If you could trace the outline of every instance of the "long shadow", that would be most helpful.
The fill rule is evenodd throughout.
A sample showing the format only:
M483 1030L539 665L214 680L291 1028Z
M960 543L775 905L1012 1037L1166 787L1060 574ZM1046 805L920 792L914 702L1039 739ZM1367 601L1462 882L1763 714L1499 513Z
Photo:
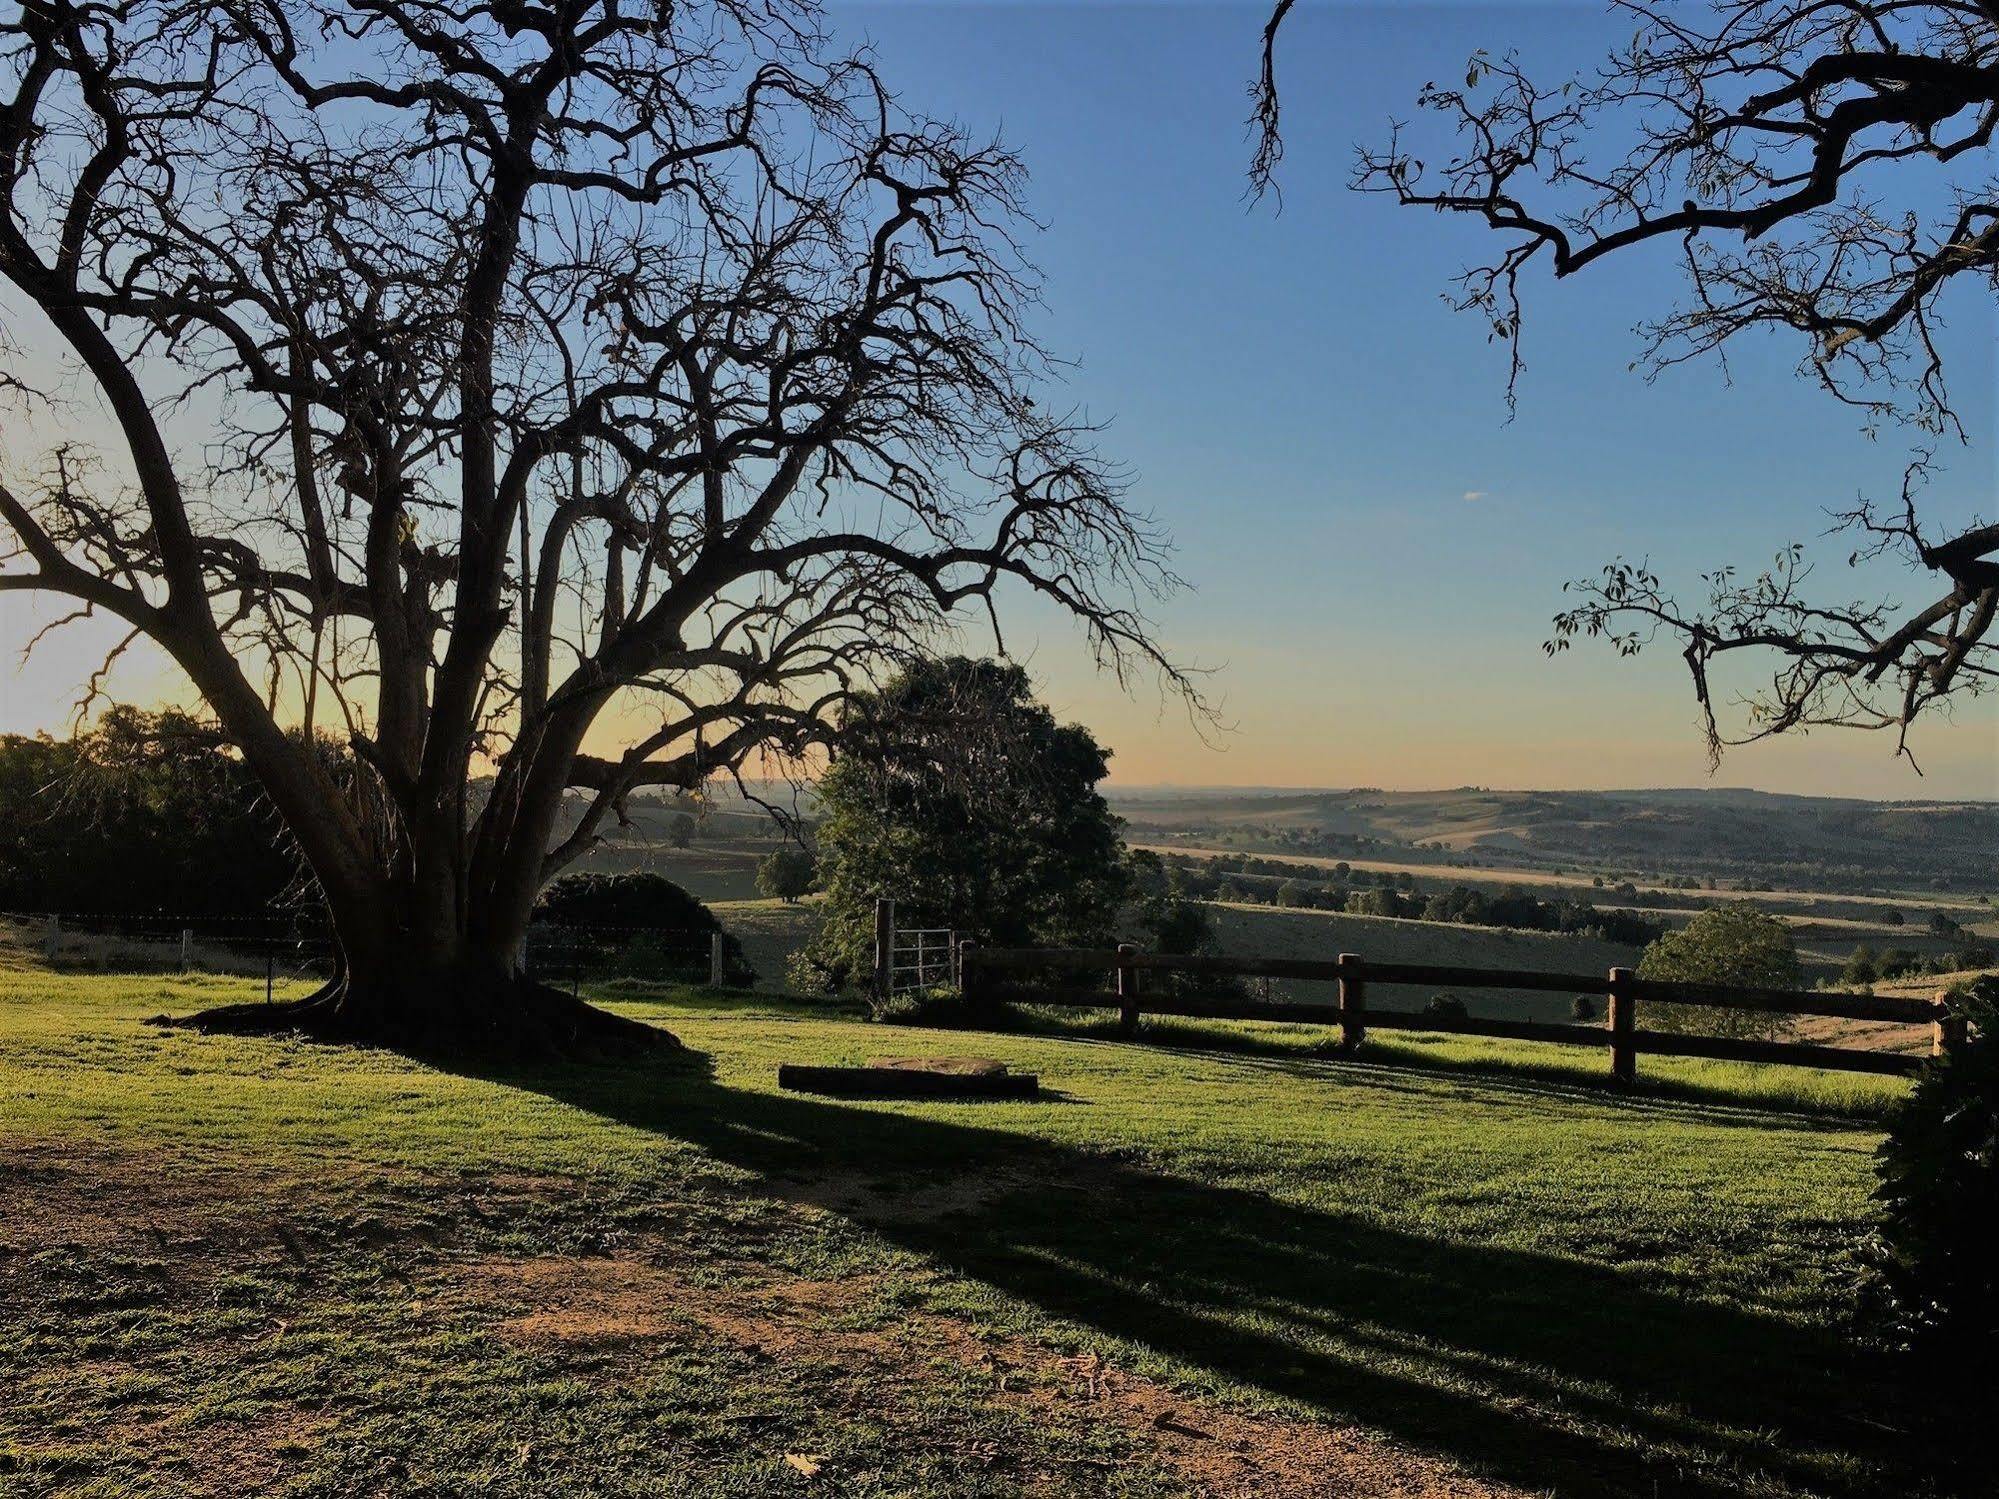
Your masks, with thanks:
M1832 1098L1801 1097L1750 1099L1724 1085L1652 1073L1631 1089L1618 1085L1607 1075L1607 1053L1586 1052L1592 1061L1527 1061L1492 1055L1450 1056L1426 1050L1408 1038L1421 1033L1388 1032L1398 1039L1388 1047L1373 1043L1358 1053L1348 1053L1333 1038L1314 1046L1302 1046L1259 1032L1210 1028L1168 1020L1147 1019L1140 1037L1150 1046L1202 1055L1239 1056L1308 1065L1336 1060L1347 1064L1362 1063L1376 1069L1476 1079L1482 1087L1506 1078L1540 1090L1560 1089L1573 1096L1669 1100L1766 1120L1776 1114L1791 1120L1825 1119L1829 1127L1880 1126L1892 1111L1892 1103L1870 1100L1848 1103ZM1130 1044L1113 1020L1074 1012L1022 1016L1004 1028L1007 1032L1070 1040ZM1550 1051L1574 1053L1572 1048L1550 1047Z
M1644 1284L1636 1276L1549 1255L1431 1238L1004 1130L890 1110L724 1088L686 1061L612 1068L553 1068L482 1075L699 1148L760 1176L769 1196L799 1196L826 1179L882 1184L876 1204L842 1210L885 1238L1064 1319L1307 1407L1328 1419L1362 1424L1524 1487L1576 1495L1905 1494L1939 1483L1928 1445L1906 1428L1919 1418L1871 1355L1824 1330ZM964 1207L930 1219L895 1212L898 1189L972 1179L984 1190L954 1195Z

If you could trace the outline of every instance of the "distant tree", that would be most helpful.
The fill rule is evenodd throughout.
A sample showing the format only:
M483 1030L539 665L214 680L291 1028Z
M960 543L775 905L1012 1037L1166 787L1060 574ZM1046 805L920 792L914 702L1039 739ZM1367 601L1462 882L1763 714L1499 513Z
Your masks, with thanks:
M1898 927L1906 925L1906 918L1903 912L1897 909L1891 909L1884 913L1883 920L1887 925Z
M1579 1022L1586 1022L1596 1019L1597 1009L1594 998L1587 994L1577 994L1573 1000L1571 1008L1572 1018Z
M1920 970L1924 960L1920 953L1905 947L1886 949L1879 958L1878 967L1880 978L1887 979L1902 977Z
M1999 679L1999 524L1971 509L1921 516L1917 501L1937 441L1965 441L1938 338L1954 292L1975 316L1999 284L1999 224L1993 167L1999 103L1992 0L1719 0L1672 6L1617 0L1634 28L1595 68L1569 78L1533 80L1512 54L1474 53L1459 85L1425 84L1418 106L1441 123L1437 139L1414 142L1400 125L1382 148L1362 151L1354 185L1413 207L1466 216L1496 232L1500 248L1461 277L1451 298L1509 350L1509 395L1522 370L1522 275L1537 264L1562 281L1594 266L1677 252L1691 295L1642 329L1642 364L1652 371L1724 352L1735 340L1788 331L1800 344L1799 373L1854 410L1870 432L1895 421L1913 428L1918 449L1899 494L1885 504L1862 501L1838 519L1854 536L1854 556L1894 556L1916 577L1928 601L1915 607L1812 598L1803 546L1790 546L1754 576L1728 567L1707 573L1707 599L1683 605L1648 568L1619 560L1575 586L1581 602L1557 617L1550 653L1581 637L1602 637L1628 656L1658 635L1679 637L1715 759L1724 745L1827 724L1895 729L1900 753L1917 718ZM1735 653L1775 659L1769 688L1754 698L1742 738L1726 740L1709 693L1711 664ZM1281 152L1274 43L1294 0L1275 0L1265 29L1252 182L1269 185Z
M1802 973L1791 931L1781 921L1747 902L1732 902L1699 913L1680 931L1666 933L1647 947L1637 970L1642 978L1694 983L1794 990L1802 985ZM1640 1024L1654 1028L1734 1036L1775 1038L1795 1030L1795 1017L1713 1007L1648 1003L1641 1007Z
M15 910L220 917L277 915L310 895L310 879L251 773L227 747L214 725L177 710L149 713L121 705L108 710L89 731L69 740L0 735L0 906ZM330 776L342 774L338 754L321 744Z
M1880 975L1878 963L1873 950L1869 945L1863 943L1856 946L1849 955L1841 971L1841 981L1847 985L1862 986L1873 983Z
M1288 879L1279 884L1275 893L1275 904L1282 907L1303 908L1313 905L1314 887L1295 879Z
M674 815L667 826L670 845L677 849L685 849L691 845L696 829L695 819L689 813L681 812Z
M1166 868L1151 851L1135 850L1126 854L1127 887L1126 904L1118 918L1118 936L1155 953L1184 956L1208 954L1220 951L1209 907L1190 897L1179 870ZM1229 978L1165 972L1147 975L1147 984L1157 992L1176 994L1232 995L1241 992L1241 983Z
M1943 911L1935 911L1929 916L1927 924L1929 931L1934 935L1948 939L1959 938L1964 935L1964 930L1960 923Z
M816 860L810 852L802 849L779 849L766 856L758 866L756 881L758 890L767 897L795 903L812 890L817 875Z
M819 783L819 874L826 920L801 958L798 977L816 987L838 988L859 982L870 970L875 900L893 898L904 926L949 927L981 943L1005 945L1099 945L1109 939L1128 886L1118 820L1098 790L1110 756L1081 725L1062 725L1033 696L1026 672L1010 662L951 658L913 662L876 692L856 695L844 713L832 762Z
M1464 1001L1458 996L1448 993L1441 993L1432 996L1424 1005L1422 1013L1427 1016L1442 1019L1464 1019L1468 1017L1468 1010Z

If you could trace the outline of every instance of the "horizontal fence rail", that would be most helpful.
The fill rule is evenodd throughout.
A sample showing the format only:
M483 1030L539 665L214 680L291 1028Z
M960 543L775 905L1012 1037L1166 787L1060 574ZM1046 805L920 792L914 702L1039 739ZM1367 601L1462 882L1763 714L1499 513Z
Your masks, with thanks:
M1558 1043L1610 1050L1612 1076L1622 1082L1634 1081L1639 1053L1713 1058L1881 1074L1909 1074L1923 1065L1921 1056L1823 1045L1637 1029L1638 1005L1655 1003L1931 1026L1933 1054L1945 1050L1963 1035L1964 1020L1943 1001L1844 992L1775 990L1642 979L1626 968L1594 975L1370 961L1355 953L1324 959L1146 953L1133 949L984 948L960 943L958 964L964 996L971 1004L1025 1003L1077 1008L1117 1008L1126 1033L1135 1031L1139 1015L1337 1025L1348 1045L1358 1045L1370 1027ZM1369 985L1416 985L1605 995L1609 1002L1602 1024L1502 1019L1370 1008L1365 1000ZM1142 992L1142 977L1150 973L1329 981L1339 984L1339 1002L1291 1002ZM1077 973L1111 974L1114 989L1050 978Z

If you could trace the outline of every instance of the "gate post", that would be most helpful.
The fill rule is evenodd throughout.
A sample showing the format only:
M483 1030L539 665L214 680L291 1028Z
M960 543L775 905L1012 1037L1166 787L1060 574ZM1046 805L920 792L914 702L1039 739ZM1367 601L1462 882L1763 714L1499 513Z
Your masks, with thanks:
M1118 960L1115 970L1116 992L1120 1002L1120 1033L1127 1037L1136 1035L1139 1019L1138 988L1138 972L1127 959L1138 950L1132 943L1119 943L1117 947Z
M52 963L56 960L60 944L61 920L58 914L52 913L47 917L44 935L44 950L45 960Z
M180 930L180 971L184 973L189 972L191 965L191 955L193 932L188 927Z
M884 1002L891 997L893 989L892 969L895 926L895 903L892 899L878 898L876 902L874 934L874 966L873 985L877 997Z
M723 934L718 930L710 933L709 954L709 982L712 987L720 987L724 984L725 971Z
M1635 997L1631 992L1632 969L1613 967L1608 974L1607 1022L1611 1040L1611 1073L1613 1081L1620 1086L1629 1086L1635 1083L1636 1070L1635 1027Z
M1940 1058L1949 1056L1963 1044L1968 1036L1968 1019L1963 1013L1949 1012L1940 1016L1933 1025L1932 1056ZM1949 1011L1948 991L1939 991L1936 997L1937 1004Z
M1341 953L1337 959L1339 1000L1342 1017L1340 1022L1343 1046L1350 1051L1358 1048L1366 1038L1364 965L1361 956L1355 953Z
M957 943L957 958L960 1000L971 1023L978 1026L986 1017L987 1001L983 991L983 980L977 969L977 943L969 939L963 939Z

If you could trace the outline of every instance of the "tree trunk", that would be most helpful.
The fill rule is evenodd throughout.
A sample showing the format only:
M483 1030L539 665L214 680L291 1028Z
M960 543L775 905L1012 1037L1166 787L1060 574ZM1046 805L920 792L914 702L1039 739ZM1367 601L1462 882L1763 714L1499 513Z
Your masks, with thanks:
M247 1003L217 1007L168 1023L208 1032L243 1034L301 1033L321 1039L382 1044L413 1053L452 1057L616 1059L679 1050L680 1042L668 1031L609 1013L530 976L522 961L524 926L438 936L428 922L416 920L387 929L352 916L343 922L335 911L336 974L314 994L280 1004ZM390 903L391 909L414 914L427 909L412 890Z

